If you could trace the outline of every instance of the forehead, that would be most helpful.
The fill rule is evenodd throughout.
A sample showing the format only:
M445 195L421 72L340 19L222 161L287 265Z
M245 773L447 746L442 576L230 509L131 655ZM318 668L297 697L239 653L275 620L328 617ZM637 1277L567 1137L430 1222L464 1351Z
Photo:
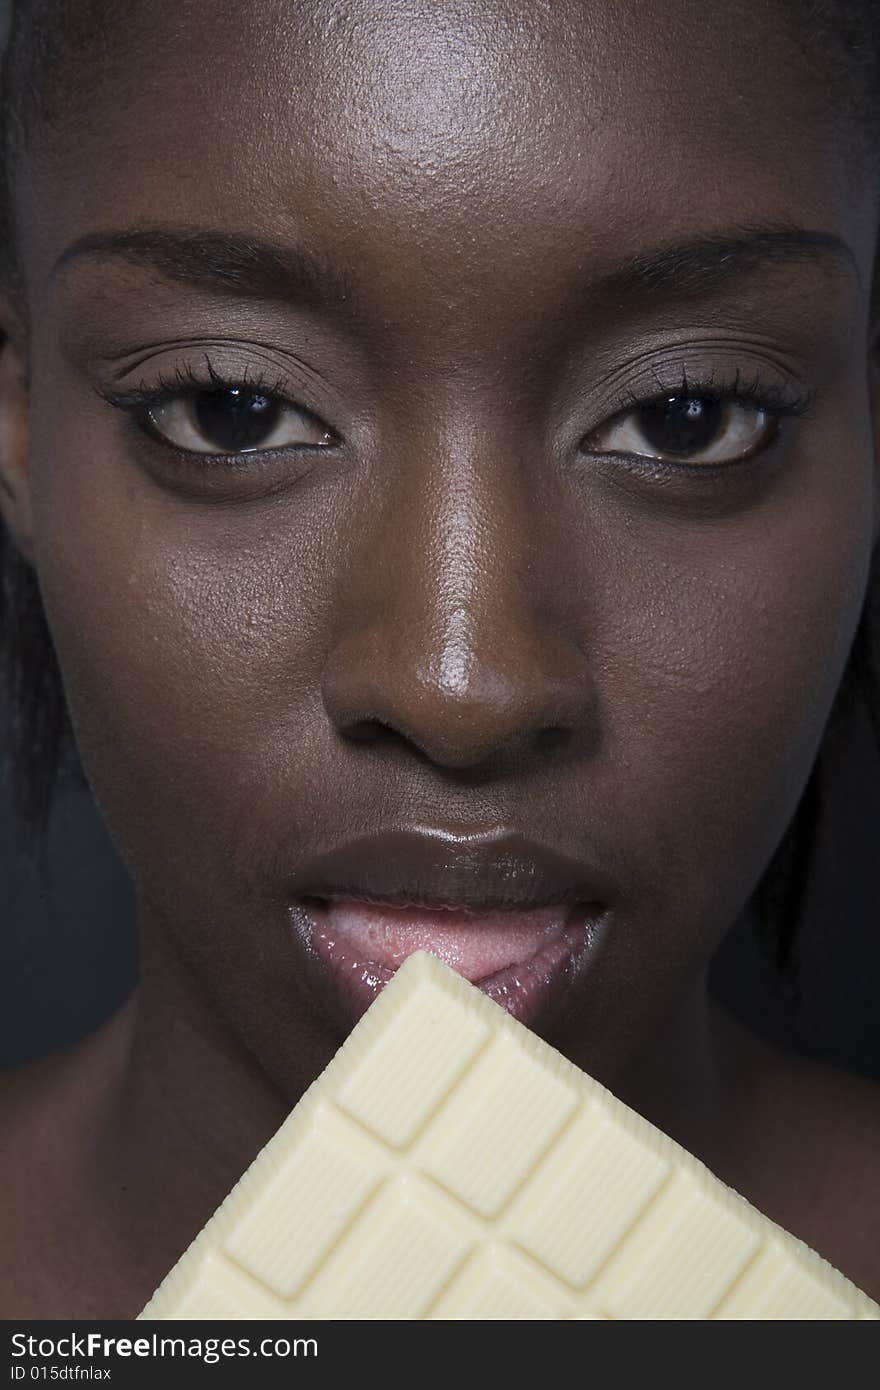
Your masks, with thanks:
M76 122L40 142L22 186L21 233L39 262L49 266L67 242L102 228L170 223L207 226L310 245L379 282L407 271L448 278L491 263L507 274L539 268L545 281L553 277L548 251L604 269L647 244L754 220L795 220L824 228L847 180L832 132L811 108L811 91L784 7L743 0L716 7L693 0L596 0L585 4L560 0L396 0L339 4L253 0L246 6L214 0L156 0L132 9L78 60L89 87Z

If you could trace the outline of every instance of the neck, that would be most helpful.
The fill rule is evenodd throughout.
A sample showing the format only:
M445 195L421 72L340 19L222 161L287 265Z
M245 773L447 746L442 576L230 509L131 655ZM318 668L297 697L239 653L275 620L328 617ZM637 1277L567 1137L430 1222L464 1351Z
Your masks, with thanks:
M749 1133L742 1121L751 1099L751 1041L710 998L706 968L664 1015L664 1021L651 1032L651 1044L629 1058L609 1084L617 1097L701 1160L722 1180L734 1186L745 1185Z
M101 1208L103 1230L112 1232L113 1266L126 1273L131 1309L139 1309L284 1120L291 1107L243 1045L218 1021L178 962L172 961L157 935L144 934L139 988L105 1029L104 1053L113 1055L100 1103L104 1111L90 1128L94 1137L86 1162L93 1202Z

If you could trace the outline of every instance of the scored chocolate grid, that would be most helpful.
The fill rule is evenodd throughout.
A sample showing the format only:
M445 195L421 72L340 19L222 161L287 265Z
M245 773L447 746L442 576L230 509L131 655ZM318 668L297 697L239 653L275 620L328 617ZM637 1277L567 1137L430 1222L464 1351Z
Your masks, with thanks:
M379 1047L364 1028L371 1015L361 1023L360 1047L346 1054L347 1043L327 1070L320 1104L306 1105L305 1100L245 1176L242 1186L262 1164L261 1185L251 1183L247 1196L236 1189L163 1286L154 1311L149 1305L145 1316L220 1316L209 1309L218 1300L228 1308L223 1291L249 1305L239 1316L310 1316L449 1317L473 1316L568 1317L723 1316L727 1290L716 1282L716 1289L703 1292L703 1311L698 1311L692 1299L700 1288L691 1291L691 1310L681 1315L663 1297L676 1283L656 1231L651 1238L651 1213L662 1207L664 1194L672 1193L673 1207L665 1224L680 1238L689 1218L696 1238L704 1239L707 1226L697 1210L703 1197L714 1210L715 1222L727 1227L728 1245L732 1234L734 1248L741 1233L740 1249L727 1250L726 1280L730 1290L741 1289L749 1271L761 1265L757 1255L769 1243L756 1235L754 1222L759 1221L745 1204L721 1187L705 1170L667 1138L654 1131L577 1070L438 963L422 966L420 988L409 997L411 1017L423 1020L426 1007L446 1012L461 1044L462 1011L473 1037L458 1053L454 1067L444 1070L436 1055L428 1056L430 1080L436 1083L432 1094L420 1093L419 1059L406 1049L406 1029L394 1040L394 1018L379 1017L379 1008L369 1011L376 1014L374 1033L379 1033ZM615 1144L628 1132L631 1143L646 1153L661 1173L660 1185L648 1183L627 1214L628 1228L584 1284L579 1275L577 1288L548 1265L546 1252L534 1251L534 1233L524 1249L516 1229L516 1216L532 1190L540 1196L543 1178L552 1168L554 1157L576 1129L585 1112L594 1112L600 1129L603 1124L617 1131ZM478 1077L480 1060L506 1046L515 1060L515 1082L520 1089L529 1056L552 1074L573 1096L573 1109L546 1134L538 1152L534 1148L525 1172L521 1171L505 1197L489 1217L462 1203L459 1195L442 1184L436 1173L426 1172L425 1163L431 1159L430 1131L442 1128L440 1121L470 1077L479 1105L478 1123L488 1098L486 1084ZM345 1183L353 1198L346 1211L337 1211L336 1229L323 1229L323 1250L314 1249L310 1269L297 1283L302 1293L286 1300L253 1280L242 1268L233 1278L233 1267L215 1250L208 1258L208 1267L195 1259L199 1244L204 1248L210 1227L217 1223L214 1241L241 1258L240 1232L249 1226L256 1206L264 1206L264 1216L272 1217L268 1191L294 1163L309 1135L328 1125L335 1138L328 1151L361 1158L366 1175L373 1171L360 1193ZM407 1143L388 1144L387 1137L377 1136L375 1111L354 1124L350 1110L347 1119L329 1097L369 1112L376 1099L375 1086L372 1098L369 1074L371 1056L379 1082L378 1097L397 1067L403 1074L397 1078L404 1092L408 1084L412 1105L409 1115L397 1111L391 1127L399 1141L402 1134ZM858 1293L838 1275L841 1299L835 1298L805 1269L806 1279L818 1295L812 1312L789 1310L775 1316L873 1316L870 1311L857 1312L851 1296ZM350 1285L346 1294L344 1280L352 1265L352 1251L371 1224L376 1227L366 1271L361 1270L361 1292ZM413 1276L420 1271L406 1268L419 1260L443 1226L459 1234L420 1272L426 1289L413 1300ZM640 1267L655 1267L654 1283L638 1291L638 1280L620 1273L627 1251L640 1241L648 1252ZM302 1219L291 1228L292 1212L275 1211L277 1245L282 1254L288 1252L304 1229ZM263 1219L256 1261L264 1277L277 1280L273 1257L265 1239L267 1222ZM396 1310L379 1296L370 1301L370 1290L381 1290L383 1283L398 1285ZM323 1286L325 1296L336 1301L336 1311L321 1311L315 1301ZM407 1227L421 1221L423 1225L414 1244L406 1245ZM746 1300L752 1310L733 1312L733 1316L757 1316L753 1297ZM693 1272L694 1261L678 1255L679 1275L687 1265ZM780 1252L790 1270L797 1263L788 1251ZM829 1269L810 1252L805 1252L807 1262ZM286 1133L290 1136L283 1153L275 1143ZM582 1181L589 1187L592 1172L587 1162ZM392 986L388 987L378 1003L391 1002ZM259 1291L262 1287L266 1301L260 1313L251 1309L260 1306ZM407 1011L407 1000L401 996L402 1008L397 1010L398 1021ZM391 1036L390 1051L381 1047L382 1035ZM279 1190L293 1187L293 1177L281 1181ZM516 1307L511 1301L511 1288L522 1295ZM452 1188L462 1184L453 1164ZM230 1279L238 1283L233 1291L224 1276L224 1267ZM451 1055L445 1044L440 1059ZM776 1230L770 1223L762 1223L770 1233ZM334 1183L328 1180L324 1188L333 1191ZM254 1306L248 1293L252 1290L257 1300ZM710 1261L696 1261L704 1270ZM600 1296L591 1304L591 1290ZM444 1244L437 1236L438 1249ZM485 1019L485 1029L477 1024ZM170 1312L172 1302L178 1311Z
M462 1225L467 1227L467 1234L460 1247L460 1257L430 1297L422 1299L422 1306L412 1316L431 1316L434 1305L444 1299L449 1302L449 1286L462 1269L467 1273L475 1256L485 1261L486 1255L497 1265L500 1252L502 1269L505 1262L501 1245L505 1235L496 1222L490 1222L458 1204L455 1198L423 1175L413 1175L405 1160L384 1150L387 1166L380 1187L374 1191L339 1239L330 1243L304 1280L311 1288L323 1276L323 1284L334 1284L338 1292L338 1280L348 1261L348 1246L359 1242L364 1224L382 1225L377 1210L382 1199L395 1186L406 1184L412 1197L414 1187L423 1200L431 1187L448 1212L455 1204ZM544 1308L535 1307L533 1299L521 1316L578 1316L578 1308L572 1301L572 1292L547 1268L523 1250L514 1251L516 1263L531 1279L544 1285ZM267 1296L267 1306L259 1311L249 1311L246 1316L279 1316L279 1306L285 1306L288 1316L311 1316L310 1301L295 1298L284 1304L267 1283L259 1284L255 1272L233 1264L228 1247L223 1253L230 1266L252 1285L253 1291L263 1287ZM387 1258L366 1282L386 1277ZM354 1317L363 1315L353 1301L349 1299L348 1310L340 1315ZM205 1316L192 1307L187 1313L180 1311L179 1316ZM215 1272L218 1252L211 1252Z
M460 1245L462 1257L454 1262L445 1281L441 1277L439 1290L432 1295L429 1287L419 1303L413 1306L410 1316L420 1317L464 1315L460 1299L456 1302L456 1285L467 1279L472 1266L483 1262L485 1272L480 1282L484 1299L486 1287L491 1281L491 1265L481 1244L494 1242L494 1264L498 1266L498 1238L517 1246L517 1232L509 1230L509 1223L479 1219L480 1229L474 1230L468 1246ZM541 1260L534 1250L520 1250L519 1266L526 1276L532 1263L551 1279L553 1285L545 1283L543 1300L536 1295L523 1299L520 1316L577 1316L579 1311L592 1311L600 1316L615 1317L613 1308L590 1303L589 1289L618 1250L626 1250L626 1235L622 1242L612 1247L594 1271L589 1283L577 1291L560 1278L559 1270ZM307 1277L314 1280L323 1265L325 1271L324 1284L334 1283L339 1297L339 1284L348 1259L348 1247L362 1240L365 1226L381 1227L381 1216L374 1210L387 1194L389 1178L405 1176L409 1169L406 1157L392 1152L389 1160L383 1161L377 1153L376 1172L383 1170L382 1188L373 1191L366 1208L355 1217L338 1242L332 1241ZM643 1188L629 1215L629 1235L637 1223L644 1224L648 1208L658 1201L665 1189L676 1178L667 1165L662 1165L662 1177L658 1165L652 1193ZM559 1144L589 1109L589 1105L579 1107L562 1133L550 1137L544 1151L525 1179L525 1184L542 1182L538 1171ZM742 1249L734 1269L734 1280L758 1251L759 1243L754 1232L742 1229L741 1223L735 1221L734 1226L743 1238ZM726 1294L724 1284L720 1288L710 1289L703 1296L704 1316L708 1316L710 1307L719 1305ZM343 1127L335 1134L342 1148L350 1148L356 1136L350 1133L347 1138ZM349 1295L350 1316L360 1315L355 1292ZM374 1279L382 1272L387 1280L387 1260L380 1260L381 1270L375 1270ZM651 1315L662 1315L662 1306L658 1310L655 1299ZM637 1303L628 1315L639 1316ZM617 1311L626 1316L626 1304ZM421 1187L425 1190L425 1177L423 1169ZM328 1274L325 1269L329 1261L333 1266ZM510 1302L508 1298L506 1316L510 1316ZM698 1261L705 1268L711 1260ZM303 1315L309 1315L307 1306L301 1309ZM507 1206L508 1211L514 1203L513 1197ZM701 1229L704 1233L708 1227L703 1222ZM379 1150L387 1148L379 1142ZM369 1316L369 1308L362 1310Z
M465 1127L460 1120L450 1122L449 1111L469 1085L472 1093L471 1100L483 1111L497 1099L505 1112L512 1112L511 1099L526 1088L529 1103L525 1110L538 1109L555 1088L555 1119L548 1114L546 1103L538 1127L537 1141L528 1151L521 1140L526 1125L514 1113L514 1133L523 1151L522 1160L508 1176L507 1190L496 1204L495 1215L536 1168L558 1135L561 1127L579 1108L582 1096L571 1083L581 1075L561 1058L557 1058L563 1076L555 1078L542 1056L538 1067L525 1044L532 1036L517 1026L518 1033L493 1037L473 1037L470 1058L459 1057L459 1074L452 1095L447 1085L438 1083L428 1109L424 1095L420 1097L420 1124L411 1126L408 1132L415 1135L415 1143L411 1147L411 1167L444 1184L444 1173L437 1171L437 1152L431 1153L431 1133L460 1133ZM337 1101L342 1095L357 1110L369 1112L370 1084L360 1067L354 1066L342 1085L335 1088ZM265 1225L256 1243L260 1246L258 1267L251 1270L274 1283L278 1292L288 1296L295 1291L295 1286L280 1288L271 1271L274 1261L266 1250L267 1230ZM459 1173L458 1191L454 1177L445 1183L460 1198L467 1200L468 1194L462 1192ZM234 1238L226 1243L227 1254L242 1256L239 1242ZM385 1077L388 1059L381 1057L376 1069ZM489 1156L498 1149L498 1135L496 1131L489 1146ZM492 1007L492 1021L505 1016ZM451 1020L460 1038L460 1019ZM405 1049L402 1054L406 1066L412 1061ZM339 1150L352 1147L340 1138ZM551 1051L535 1039L534 1043L542 1051ZM451 1001L444 996L443 1003L448 1013ZM389 1171L387 1161L376 1166ZM293 1228L289 1227L288 1241L294 1238ZM491 1076L493 1059L499 1062ZM374 1123L368 1129L376 1138ZM358 1239L362 1233L362 1222L356 1233ZM485 1238L485 1233L477 1232L476 1238ZM288 1185L295 1185L292 1173ZM454 1002L469 1005L471 1000Z
M504 1300L495 1317L616 1317L615 1312L590 1303L589 1287L578 1294L523 1250L503 1250L504 1230L467 1212L473 1229L470 1247L432 1297L410 1313L398 1311L383 1316L438 1317L491 1316L492 1274L519 1269L524 1302L519 1312L512 1312L509 1298ZM379 1191L369 1200L368 1206L326 1253L319 1268L310 1273L312 1283L323 1268L325 1285L334 1283L347 1261L346 1244L358 1240L357 1221L365 1222L372 1218L380 1196L394 1181L406 1176L406 1165L392 1156L391 1170ZM252 1317L316 1316L308 1300L295 1299L287 1304L274 1296L271 1290L243 1270L239 1274L251 1284L255 1295L261 1287L266 1294L264 1306L248 1298L249 1311L237 1314ZM670 1171L662 1185L635 1216L630 1233L639 1225L677 1176ZM477 1297L467 1299L465 1306L456 1297L457 1284L466 1285L471 1271L482 1263L483 1270L476 1282ZM358 1307L357 1299L349 1297L348 1308L335 1315L345 1317L371 1316L370 1309ZM379 1261L367 1283L386 1277L388 1259ZM191 1309L189 1316L211 1316L211 1312ZM613 1253L603 1268L625 1247L625 1240ZM814 1311L813 1316L828 1316L831 1308ZM533 1285L543 1283L543 1295L540 1299ZM669 1270L661 1271L662 1281L669 1282ZM213 1316L235 1316L226 1310ZM634 1308L627 1315L637 1317L641 1314ZM794 1309L787 1316L805 1316ZM396 1254L392 1263L401 1266ZM427 1186L428 1180L420 1179L420 1185ZM338 1268L327 1268L332 1260ZM747 1316L756 1316L753 1309ZM528 1287L529 1275L533 1288Z

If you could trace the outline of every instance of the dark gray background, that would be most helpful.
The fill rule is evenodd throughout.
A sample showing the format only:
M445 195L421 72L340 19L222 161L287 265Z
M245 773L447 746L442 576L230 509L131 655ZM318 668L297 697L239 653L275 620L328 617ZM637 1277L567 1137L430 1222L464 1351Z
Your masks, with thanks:
M60 785L50 832L47 883L16 859L8 768L0 768L0 1064L11 1064L68 1044L96 1026L126 997L136 979L135 902L130 880L117 858L84 778L69 770ZM828 815L819 848L808 910L799 940L799 999L781 986L746 922L731 933L716 959L713 980L717 995L764 1036L880 1080L880 872L880 756L866 720L855 725L825 785Z

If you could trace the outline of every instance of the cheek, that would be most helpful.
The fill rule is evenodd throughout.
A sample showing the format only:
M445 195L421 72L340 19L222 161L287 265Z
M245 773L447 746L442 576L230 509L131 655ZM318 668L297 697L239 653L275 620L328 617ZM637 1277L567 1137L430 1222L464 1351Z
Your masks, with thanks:
M42 485L38 520L40 581L83 763L117 846L136 880L181 882L201 865L232 867L230 856L256 872L262 857L247 840L265 830L274 788L296 786L308 805L310 758L302 756L314 734L314 700L334 553L323 503L274 501L261 511L227 513L172 497L132 469L73 444ZM41 457L60 459L60 440L46 436L36 442Z
M795 810L815 759L862 610L870 568L873 496L868 436L843 464L832 454L805 459L756 506L741 514L662 535L653 528L651 564L629 552L620 571L630 622L624 641L611 647L608 734L612 762L631 768L628 832L643 864L653 866L654 878L646 890L658 909L712 915L736 913L765 868Z

